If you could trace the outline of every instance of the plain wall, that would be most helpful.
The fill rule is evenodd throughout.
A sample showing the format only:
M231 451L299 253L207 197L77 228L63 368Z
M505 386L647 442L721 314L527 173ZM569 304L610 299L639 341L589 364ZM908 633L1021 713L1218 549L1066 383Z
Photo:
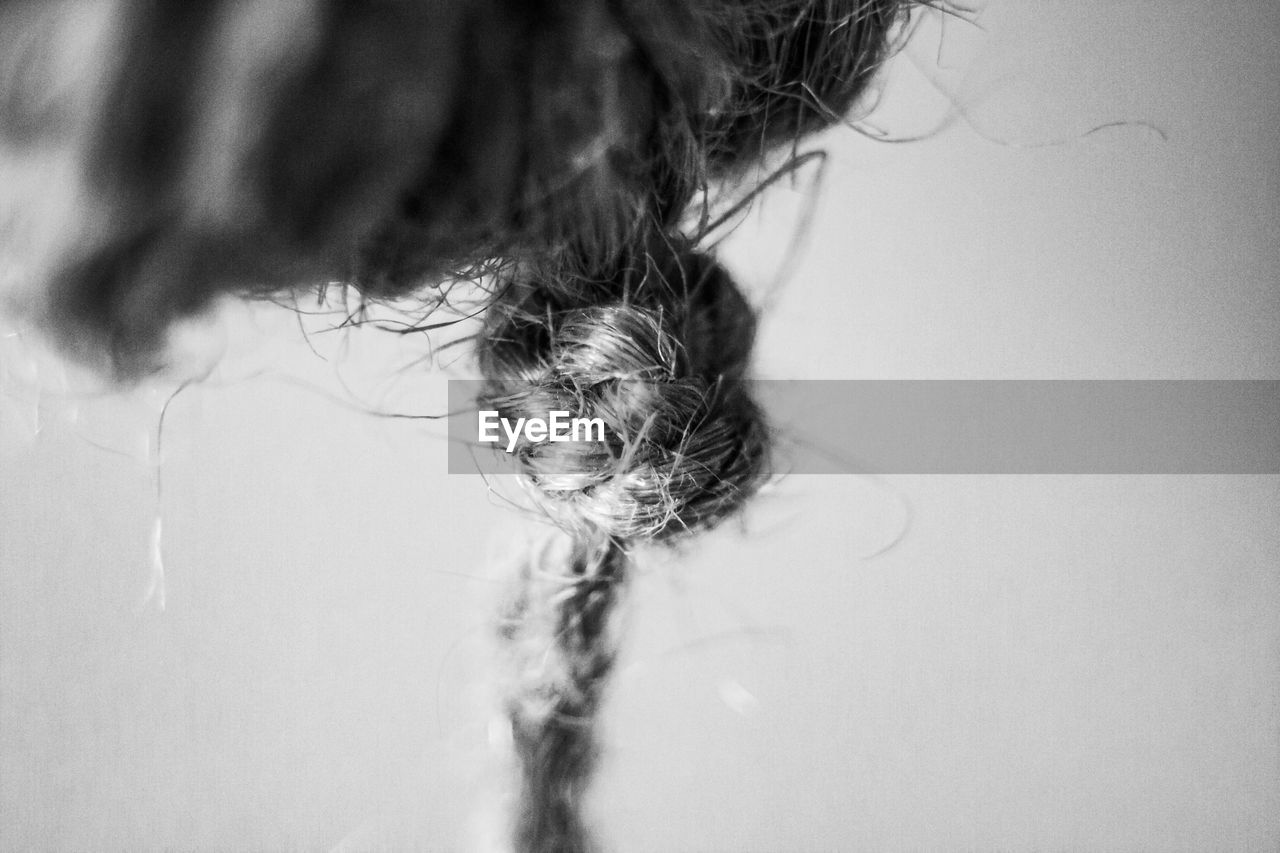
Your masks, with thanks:
M605 714L606 761L591 801L604 836L616 850L1270 850L1280 846L1280 484L1276 476L866 476L785 478L761 497L743 520L670 554L647 554L632 588L627 644ZM528 530L477 477L448 477L440 428L370 417L346 399L397 411L440 411L447 372L411 364L427 348L370 332L316 333L310 346L284 311L231 309L212 327L229 340L217 375L172 397L157 449L158 415L176 384L157 383L128 395L68 394L57 365L10 327L0 359L0 847L7 849L461 849L475 840L502 784L492 745L493 613ZM813 143L830 153L818 191L811 170L766 195L725 245L725 259L764 310L758 372L774 378L1280 378L1280 6L1269 2L991 2L974 25L931 19L891 69L876 127L924 141L891 145L842 128ZM162 517L163 608L156 587L156 517Z

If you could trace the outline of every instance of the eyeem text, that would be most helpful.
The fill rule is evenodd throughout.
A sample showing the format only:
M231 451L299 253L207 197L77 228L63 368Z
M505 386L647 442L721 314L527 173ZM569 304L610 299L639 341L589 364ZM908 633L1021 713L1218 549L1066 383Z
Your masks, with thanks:
M521 434L530 443L577 441L604 441L605 432L603 418L571 418L569 411L550 411L548 419L533 417L516 419L513 424L511 420L502 416L495 410L479 410L478 440L483 443L496 443L500 441L499 428L506 435L506 452L513 453Z

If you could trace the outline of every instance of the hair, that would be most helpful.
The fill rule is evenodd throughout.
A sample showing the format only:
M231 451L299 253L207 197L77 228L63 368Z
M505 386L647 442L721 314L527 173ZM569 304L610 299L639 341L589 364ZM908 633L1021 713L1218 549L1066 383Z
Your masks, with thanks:
M747 385L756 316L731 277L701 245L706 230L684 225L716 185L742 181L770 155L846 117L890 52L912 0L278 0L187 2L124 0L115 61L90 124L82 162L99 221L54 274L43 316L67 350L107 362L118 377L132 378L162 367L165 332L174 320L201 310L220 292L269 295L332 281L350 282L368 299L414 296L430 305L444 298L436 283L473 278L492 290L476 353L486 379L479 403L513 418L560 409L605 421L605 441L519 444L516 463L559 539L527 559L500 627L516 672L506 704L522 774L512 838L521 851L581 851L594 846L580 808L598 748L592 731L617 648L614 618L635 546L712 528L738 511L768 475L769 431ZM22 146L40 141L42 115L9 93L0 104L7 141Z

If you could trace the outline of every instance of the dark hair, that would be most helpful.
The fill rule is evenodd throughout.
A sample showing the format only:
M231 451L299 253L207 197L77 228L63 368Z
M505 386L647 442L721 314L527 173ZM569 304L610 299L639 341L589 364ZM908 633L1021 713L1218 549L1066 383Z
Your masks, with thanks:
M416 295L431 304L441 281L476 277L493 289L477 352L486 380L481 403L513 417L561 408L606 422L603 442L520 444L517 461L562 540L527 564L503 624L518 676L508 706L524 777L514 834L520 850L575 851L591 846L578 809L595 753L593 721L615 652L610 619L625 580L631 546L713 526L738 510L768 474L769 433L745 383L754 335L754 313L726 271L698 244L706 235L680 225L715 183L741 179L771 153L847 116L886 57L911 0L305 0L273 2L127 0L117 61L92 129L84 165L104 215L102 236L66 259L50 289L49 322L68 349L108 360L119 376L135 376L161 366L165 329L223 292L272 294L335 280L349 282L368 298Z

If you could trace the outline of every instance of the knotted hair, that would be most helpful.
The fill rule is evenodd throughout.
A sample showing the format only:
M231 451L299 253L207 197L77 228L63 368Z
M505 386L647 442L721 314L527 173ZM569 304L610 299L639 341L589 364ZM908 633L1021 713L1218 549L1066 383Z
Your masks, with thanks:
M622 262L609 280L581 281L576 293L562 287L557 294L530 282L511 289L491 305L479 346L480 364L488 378L479 404L512 420L563 411L603 422L604 440L557 442L519 440L513 448L519 469L534 488L540 509L561 528L605 535L619 542L659 539L711 526L734 511L758 485L768 460L768 433L744 380L754 332L755 316L728 275L716 262L687 248L662 245L660 251Z
M514 448L518 471L526 478L538 508L566 534L559 550L535 554L521 571L516 596L501 630L512 659L513 686L507 706L522 772L520 806L515 827L517 850L589 850L580 810L581 796L595 757L594 723L604 683L616 656L616 632L610 616L625 584L630 547L637 542L666 540L713 526L734 513L768 474L769 434L745 381L755 324L754 314L722 266L684 244L660 242L649 251L623 256L606 279L562 281L555 289L520 281L491 305L479 346L480 363L487 377L479 405L512 419L565 411L603 422L603 435L588 441L534 442L522 437Z
M747 382L756 316L727 272L699 243L705 235L680 225L717 184L743 182L766 157L847 116L888 54L911 0L123 0L116 58L84 138L84 176L94 198L95 226L55 269L43 315L68 350L108 361L119 376L133 377L162 366L165 331L174 319L198 311L218 293L276 294L331 281L349 282L368 298L416 296L429 305L444 297L437 283L474 278L493 294L475 347L486 380L480 403L512 418L562 410L604 422L605 434L589 442L520 443L516 459L536 507L559 530L557 543L528 558L501 624L515 672L507 704L523 782L512 837L521 851L573 851L591 848L580 805L596 753L593 726L616 651L614 617L633 547L710 528L736 513L768 474L769 432ZM8 91L0 99L9 144L39 144L44 116Z

